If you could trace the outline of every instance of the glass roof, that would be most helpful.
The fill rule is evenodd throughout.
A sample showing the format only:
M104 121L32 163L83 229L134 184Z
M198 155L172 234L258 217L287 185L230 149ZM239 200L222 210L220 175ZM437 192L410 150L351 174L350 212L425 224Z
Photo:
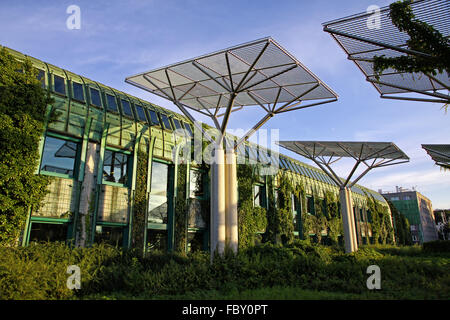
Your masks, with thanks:
M422 144L422 147L435 162L439 165L450 165L450 145L438 144Z
M190 108L197 110L227 108L232 92L237 93L234 103L235 107L251 106L264 104L277 103L290 104L307 100L326 99L337 99L337 95L308 69L270 37L261 39L212 53L127 77L125 81L153 93L173 101L177 101Z
M378 82L374 72L372 59L376 56L395 57L408 55L408 45L409 35L404 32L400 32L397 27L393 24L389 15L390 11L389 6L380 9L380 27L367 28L371 14L365 12L348 17L324 23L324 31L329 32L345 52L363 73L368 81L372 83L381 95L397 93L408 93L416 90L434 92L441 89L447 89L450 85L450 79L448 72L438 73L434 78L422 73L402 73L390 68L382 72ZM450 0L415 0L410 6L416 18L432 26L448 39L450 35L450 25L449 21L450 11Z
M365 160L375 159L379 158L384 159L409 159L407 155L392 142L349 142L327 141L280 141L278 144L296 153L309 158L323 156L348 157L352 157L356 159Z

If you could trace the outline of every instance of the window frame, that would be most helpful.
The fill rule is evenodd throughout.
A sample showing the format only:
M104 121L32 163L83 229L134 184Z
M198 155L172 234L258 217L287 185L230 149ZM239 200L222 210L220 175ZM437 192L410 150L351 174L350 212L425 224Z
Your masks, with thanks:
M86 96L85 89L83 84L72 80L71 82L71 86L72 92L71 98L76 101L81 103L85 103L86 101ZM75 91L74 86L75 84L80 85L82 90L83 98L83 100L81 100L75 97Z
M97 88L95 88L91 86L89 86L89 97L90 105L91 105L98 108L104 109L102 98L101 90ZM92 91L93 90L94 90L98 92L98 96L100 101L100 105L95 104L93 101L92 96L93 98Z
M173 131L173 129L170 121L169 116L163 113L160 113L160 116L163 129ZM164 120L167 120L167 124L170 126L168 129Z
M119 107L116 95L114 93L112 94L105 92L106 111L108 112L112 112L118 114L120 114L119 109ZM111 109L110 106L110 102L108 98L108 97L112 97L114 99L115 103L116 110Z
M103 158L102 173L102 184L104 185L108 185L125 188L130 188L131 184L133 160L132 153L129 151L119 149L107 146L105 148L105 155L106 157L106 152L112 152L113 154L117 153L121 153L127 157L127 166L126 171L127 179L125 183L115 182L105 180L104 172L105 162L105 157Z
M157 111L149 108L147 108L147 115L149 120L149 124L152 126L158 126L162 128L162 126L160 118ZM159 122L155 123L154 120L155 120L152 116L152 112L155 115L156 119Z
M77 139L48 131L45 136L44 140L44 144L42 148L42 153L40 156L39 170L39 174L69 179L76 180L78 176L80 167L79 169L81 158L80 160L81 154L81 139ZM67 141L73 142L77 144L77 148L75 156L74 163L72 171L73 171L73 175L48 171L42 169L42 163L44 156L45 148L45 144L47 137Z
M134 104L134 108L136 112L136 121L141 122L149 123L147 115L145 111L145 107L139 104ZM138 109L139 107L142 111L142 115L143 114L145 120L142 120L138 111L140 109Z
M130 101L129 101L123 97L120 97L119 99L120 103L120 107L122 116L126 117L126 118L135 120L135 118L132 105ZM122 102L124 102L128 103L130 113L132 114L130 115L125 113L124 103Z
M67 97L67 79L63 77L56 74L52 73L52 92L58 95L65 97ZM55 83L56 85L55 77L59 78L63 80L63 83L64 93L62 93L58 91L56 91L56 88Z

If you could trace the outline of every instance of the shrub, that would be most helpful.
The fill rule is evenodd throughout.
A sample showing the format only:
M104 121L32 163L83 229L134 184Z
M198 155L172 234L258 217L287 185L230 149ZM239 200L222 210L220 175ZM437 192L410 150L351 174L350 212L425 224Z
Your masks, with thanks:
M163 253L152 253L142 257L141 250L123 250L104 245L96 245L90 248L71 248L59 243L38 244L18 248L0 247L0 299L72 299L89 297L100 298L105 296L151 298L161 296L192 295L196 292L214 292L233 296L245 290L278 287L294 287L306 290L317 290L371 296L366 286L367 275L366 270L369 265L376 264L381 268L382 288L377 294L387 298L416 299L449 299L450 278L448 274L449 258L429 254L416 247L416 256L412 250L397 249L401 254L396 255L393 246L367 246L352 254L346 254L339 248L322 246L301 241L297 241L285 247L267 243L263 245L240 250L236 255L228 252L222 257L216 256L211 264L208 252L199 252L186 255ZM65 284L69 276L66 272L68 265L78 265L81 270L81 290L69 290Z
M431 253L431 252L436 253L450 253L450 241L440 240L435 241L427 242L423 243L423 251Z

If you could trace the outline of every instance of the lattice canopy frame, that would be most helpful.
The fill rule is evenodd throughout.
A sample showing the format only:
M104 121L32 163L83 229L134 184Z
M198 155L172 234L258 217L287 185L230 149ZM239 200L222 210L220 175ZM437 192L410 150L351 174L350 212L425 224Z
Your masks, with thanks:
M127 77L125 81L142 89L172 101L199 129L193 116L189 113L188 109L198 112L212 119L216 128L224 135L231 113L250 106L257 106L263 109L267 114L237 142L236 147L258 129L274 115L336 101L339 96L295 58L271 38L267 37L262 39L246 43L205 55Z
M382 167L409 162L409 157L392 142L347 142L325 141L279 141L278 144L287 149L311 160L315 163L342 189L347 187L351 188L365 175L372 169ZM344 157L354 158L355 164L345 180L340 178L330 166ZM354 181L350 181L356 170L361 163L367 167Z
M440 166L444 168L450 169L450 145L438 144L422 144L422 148L426 151L431 158L435 161L436 165Z
M431 57L426 53L412 50L407 46L408 34L399 31L389 17L390 10L388 6L380 9L380 28L368 27L368 21L373 13L363 13L324 23L324 31L330 33L347 55L349 60L353 61L365 76L367 81L371 83L380 94L382 98L443 103L450 103L450 80L448 72L439 73L435 76L422 73L402 73L390 68L382 72L377 80L373 67L373 60L374 56L396 57L406 55L412 55L424 57ZM450 34L450 0L418 0L410 4L416 18L432 26L449 40ZM421 98L415 94L434 97L432 98Z

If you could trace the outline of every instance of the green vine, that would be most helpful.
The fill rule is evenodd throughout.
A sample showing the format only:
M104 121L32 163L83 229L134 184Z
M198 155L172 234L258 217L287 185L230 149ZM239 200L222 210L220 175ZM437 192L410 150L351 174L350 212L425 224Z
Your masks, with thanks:
M187 182L187 164L178 164L177 183L177 190L175 208L175 230L174 234L175 240L175 251L182 253L186 252L187 237L186 236L187 228L188 202L186 194Z
M143 151L139 150L137 155L136 182L136 186L134 198L133 223L132 226L132 247L140 250L140 252L143 252L144 247L146 239L144 239L145 230L146 226L145 216L147 208L146 194L147 182L147 175L148 161L147 154Z
M294 190L293 185L288 176L284 171L279 177L279 183L277 192L278 196L276 201L273 193L269 192L268 210L267 215L268 224L266 232L266 240L274 243L281 243L285 244L293 242L294 236L294 226L292 218L292 194ZM273 179L268 179L267 186L268 190L274 190Z
M253 207L253 186L258 180L257 170L253 166L245 164L237 164L238 188L238 218L239 240L239 248L245 248L253 246L259 241L261 241L261 233L265 231L267 226L267 221L266 210L261 207Z
M424 22L417 20L410 5L412 1L408 0L395 2L390 5L390 18L399 31L407 33L410 37L407 43L409 49L430 55L428 57L409 55L388 58L383 55L374 57L374 73L380 76L381 72L391 67L401 72L424 72L436 75L436 69L441 73L445 70L450 73L450 51L449 40L444 37L440 32Z

